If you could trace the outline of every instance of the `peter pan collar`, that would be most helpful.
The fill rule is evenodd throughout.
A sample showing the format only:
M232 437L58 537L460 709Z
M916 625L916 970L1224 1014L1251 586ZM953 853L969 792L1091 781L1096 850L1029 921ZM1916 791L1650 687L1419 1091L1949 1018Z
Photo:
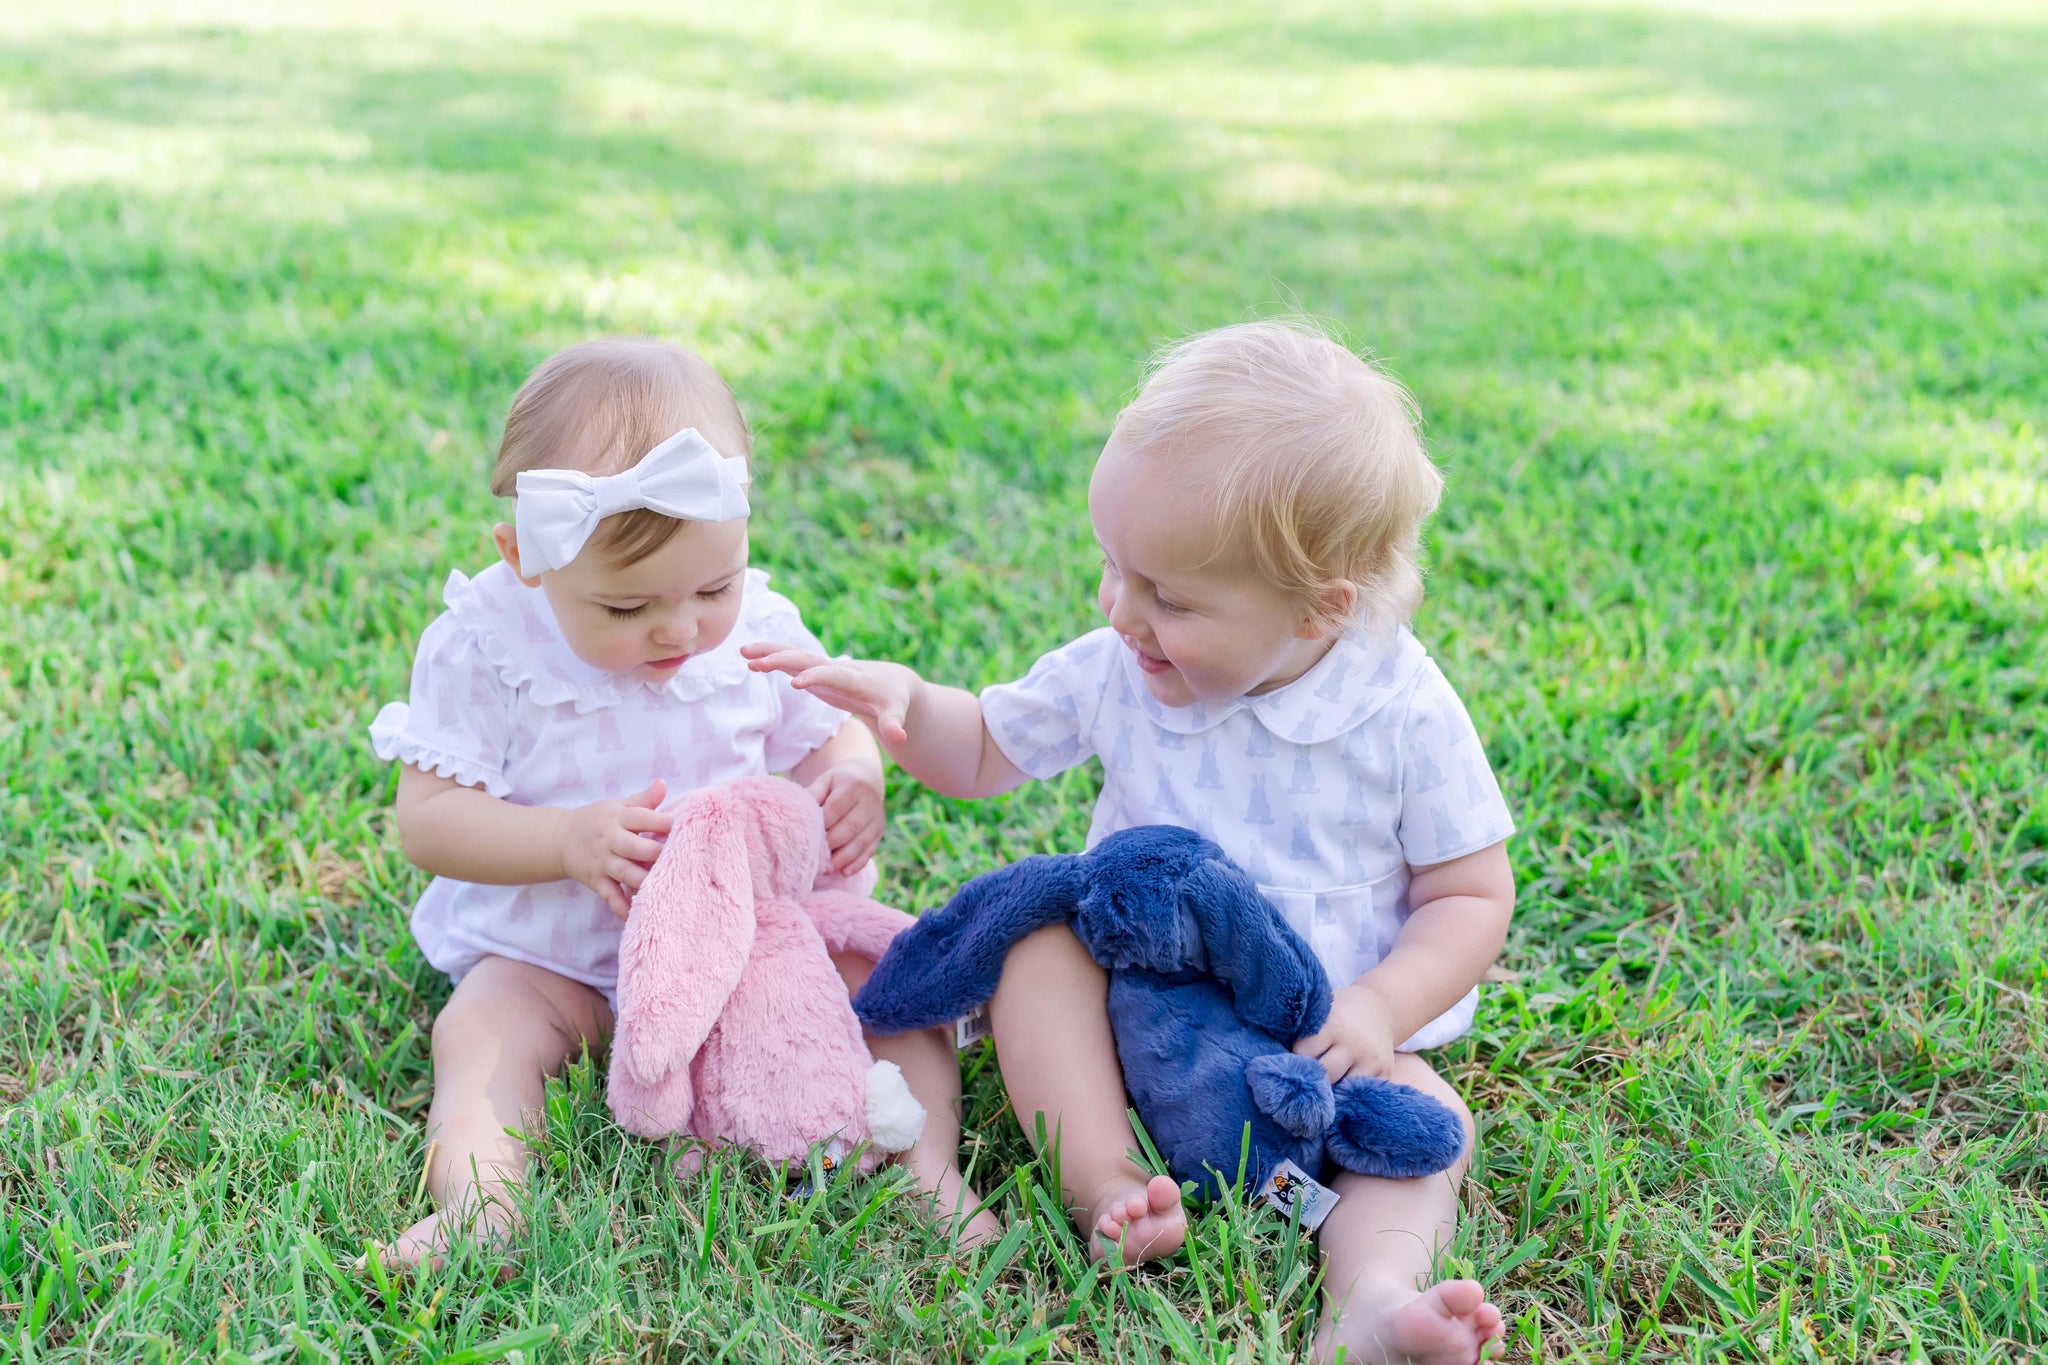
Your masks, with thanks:
M1300 678L1269 693L1239 697L1226 702L1174 707L1163 705L1147 690L1133 654L1128 648L1119 648L1119 675L1126 704L1135 704L1158 726L1181 735L1195 735L1213 728L1242 710L1248 710L1276 738L1303 744L1323 743L1345 734L1386 706L1404 690L1427 653L1406 627L1382 644L1361 635L1342 636L1315 666Z
M756 637L750 628L769 606L768 574L749 568L742 578L742 602L736 627L717 648L687 660L668 680L657 684L607 672L585 663L568 647L542 589L524 585L502 561L471 577L453 570L444 589L444 603L460 625L474 637L482 653L507 687L523 690L534 703L545 706L573 703L579 715L617 705L643 690L661 693L687 703L747 679L751 675L739 646Z

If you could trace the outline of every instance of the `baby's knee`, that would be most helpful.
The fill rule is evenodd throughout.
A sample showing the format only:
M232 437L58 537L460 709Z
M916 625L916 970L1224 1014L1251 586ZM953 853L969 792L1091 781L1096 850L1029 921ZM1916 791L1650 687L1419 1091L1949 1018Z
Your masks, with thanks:
M1390 1079L1422 1091L1451 1111L1457 1118L1465 1138L1464 1151L1448 1173L1454 1179L1461 1179L1469 1168L1476 1143L1476 1120L1470 1108L1460 1094L1424 1059L1414 1053L1401 1053L1396 1056L1395 1065Z
M497 959L488 959L464 977L436 1017L432 1027L432 1048L438 1066L447 1059L472 1054L531 1048L538 1055L568 1055L586 1038L599 1037L600 1020L574 1018L558 998L531 980L534 969L518 965L500 967ZM592 991L593 1010L602 1004Z
M504 1020L481 999L458 992L443 1007L433 1021L431 1035L432 1052L437 1064L444 1064L448 1057L467 1054L487 1045L491 1039L503 1036Z
M849 951L835 951L830 954L833 965L846 987L849 995L856 993L864 985L875 969L875 963L860 953Z
M1473 1146L1476 1141L1476 1120L1469 1106L1455 1090L1445 1085L1435 1097L1458 1118L1466 1140L1466 1160L1468 1160Z
M1465 1139L1463 1150L1445 1174L1454 1182L1462 1182L1470 1170L1475 1156L1476 1144L1476 1122L1468 1106L1454 1095L1446 1104L1458 1116Z
M1038 929L1016 941L1009 950L1003 965L1002 981L1007 986L1014 980L1056 981L1077 979L1102 980L1106 975L1067 925L1055 924Z

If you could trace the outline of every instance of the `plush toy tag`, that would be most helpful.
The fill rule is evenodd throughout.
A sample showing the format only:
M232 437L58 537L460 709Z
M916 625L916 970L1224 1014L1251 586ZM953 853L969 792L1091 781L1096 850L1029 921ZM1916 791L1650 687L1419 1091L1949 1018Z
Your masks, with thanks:
M1298 1216L1300 1227L1312 1233L1321 1226L1340 1198L1335 1191L1319 1183L1290 1160L1283 1160L1273 1171L1261 1192L1261 1200L1286 1214Z
M850 1149L843 1140L834 1139L818 1152L817 1174L822 1177L823 1184L829 1186L840 1163L844 1161ZM785 1192L785 1198L791 1201L798 1201L810 1197L819 1187L808 1167L801 1181Z
M991 1036L992 1031L985 1003L955 1023L956 1049L963 1051L980 1041Z

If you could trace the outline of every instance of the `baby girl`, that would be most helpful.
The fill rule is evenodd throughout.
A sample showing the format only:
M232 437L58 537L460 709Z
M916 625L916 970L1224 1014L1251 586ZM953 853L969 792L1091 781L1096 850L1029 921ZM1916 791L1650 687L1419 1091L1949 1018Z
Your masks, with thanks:
M743 648L756 669L789 674L799 689L867 720L906 773L949 796L981 798L1099 757L1104 775L1088 843L1130 826L1167 822L1200 831L1242 865L1311 945L1337 991L1327 1026L1295 1049L1320 1059L1333 1083L1351 1073L1385 1077L1429 1092L1471 1124L1469 1110L1420 1052L1460 1037L1474 1019L1478 982L1503 945L1515 895L1505 844L1513 823L1464 706L1407 625L1420 599L1419 529L1438 501L1442 479L1419 443L1411 400L1398 383L1310 326L1267 322L1222 328L1171 347L1118 421L1093 471L1088 510L1103 555L1097 602L1108 624L1042 657L1023 679L974 694L928 682L898 663L829 661L803 640ZM1003 1074L1024 1129L1057 1134L1060 1171L1082 1232L1129 1263L1173 1252L1185 1232L1179 1188L1131 1163L1137 1146L1106 1014L1106 977L1064 926L1042 930L1013 948L989 1011ZM1338 1202L1319 1234L1327 1275L1318 1355L1360 1361L1474 1362L1505 1332L1501 1314L1470 1279L1423 1284L1454 1231L1464 1162L1446 1175L1409 1181L1337 1175Z
M517 1219L507 1188L525 1177L526 1145L506 1131L536 1124L546 1076L610 1035L622 921L672 822L663 801L690 789L748 775L782 772L808 788L823 810L834 875L867 874L884 825L880 758L866 729L825 702L748 668L739 648L761 640L796 640L816 650L794 606L749 565L750 435L729 388L706 361L653 339L610 339L575 345L539 365L512 401L490 488L516 497L513 521L492 531L501 560L471 578L450 574L443 613L420 636L408 704L386 705L370 729L378 756L400 762L395 818L407 858L435 876L413 911L412 929L427 959L456 983L434 1024L427 1187L437 1208L382 1250L388 1264L431 1262L464 1230L502 1241ZM870 1041L874 1054L897 1063L930 1117L906 1162L950 1218L977 1206L956 1170L958 1070L949 1035L939 1031ZM872 964L846 957L840 971L856 987ZM985 1236L993 1223L986 1213L961 1231Z

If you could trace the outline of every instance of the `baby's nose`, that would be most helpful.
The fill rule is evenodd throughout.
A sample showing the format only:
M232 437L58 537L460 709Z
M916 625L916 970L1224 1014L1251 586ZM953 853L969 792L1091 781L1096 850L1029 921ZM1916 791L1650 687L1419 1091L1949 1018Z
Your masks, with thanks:
M1135 641L1142 636L1143 619L1141 614L1137 611L1128 594L1119 596L1111 605L1107 618L1110 625L1119 634Z

